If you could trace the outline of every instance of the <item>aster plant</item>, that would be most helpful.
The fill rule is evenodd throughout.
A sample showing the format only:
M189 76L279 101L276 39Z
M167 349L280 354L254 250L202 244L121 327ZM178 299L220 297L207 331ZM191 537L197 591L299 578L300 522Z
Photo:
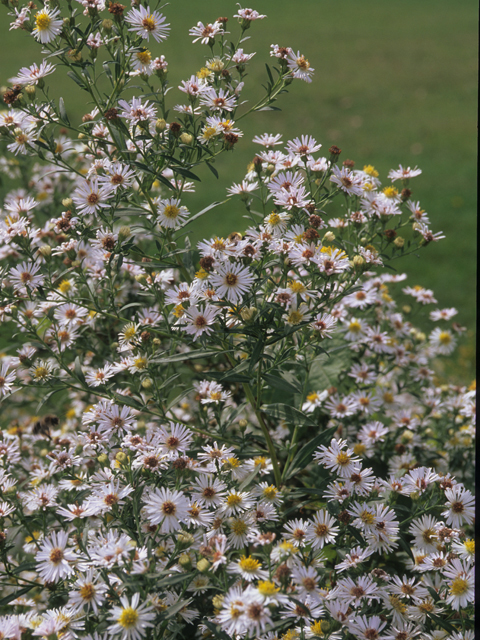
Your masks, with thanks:
M406 276L395 270L399 258L441 238L410 189L421 169L399 166L382 181L374 166L341 160L341 150L333 146L326 153L310 132L283 143L281 134L258 134L246 176L236 176L226 195L243 203L248 226L240 232L204 239L194 249L187 238L188 225L221 204L216 202L200 211L185 206L185 194L196 191L198 166L205 165L218 177L216 158L243 143L240 121L251 112L270 109L280 95L300 81L311 82L314 71L303 52L272 44L264 94L251 106L240 97L254 53L248 53L247 30L267 16L240 6L233 20L198 21L188 34L207 54L204 68L188 70L178 89L182 104L169 100L168 62L160 50L170 31L167 9L139 0L130 5L99 0L29 3L3 1L13 17L11 27L32 34L44 55L43 63L21 68L3 97L5 106L0 115L1 169L7 186L0 212L0 319L2 323L0 474L0 638L120 640L164 639L350 640L473 640L473 493L474 388L438 382L433 359L452 354L463 328L452 322L456 309L433 309L429 336L412 324L413 315L436 303L433 291L404 283ZM70 121L68 101L50 99L47 82L55 82L63 66L92 106L77 126ZM400 293L410 297L409 305L397 301Z

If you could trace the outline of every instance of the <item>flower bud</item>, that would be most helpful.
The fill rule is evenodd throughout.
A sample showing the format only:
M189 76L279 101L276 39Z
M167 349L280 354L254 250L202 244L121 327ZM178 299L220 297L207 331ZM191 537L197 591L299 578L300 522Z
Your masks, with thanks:
M73 200L70 198L66 198L62 200L62 205L66 207L66 208L70 208L73 204Z
M142 388L147 390L151 388L153 386L153 382L151 379L147 378L143 380L141 384Z
M191 569L192 565L191 559L189 555L187 553L183 553L179 556L178 563L183 569L184 569L188 571Z
M187 532L180 532L177 536L177 541L180 545L181 547L185 548L190 546L194 544L195 540L194 536L191 533Z
M166 121L162 118L159 119L158 118L155 124L155 129L157 133L160 133L164 131L166 127Z
M102 453L97 457L97 461L102 465L106 464L108 461L108 456L106 453Z
M190 145L191 145L194 139L193 135L192 135L185 132L180 135L180 140L183 144Z
M352 263L353 261L353 266L358 269L362 268L365 264L365 259L360 255L355 255L353 258Z
M335 235L333 232L329 231L327 231L324 236L324 241L329 242L333 242L334 238L335 240Z
M248 421L245 419L241 419L238 424L239 424L240 429L245 430L248 425Z
M147 281L147 276L144 274L137 274L135 277L136 282L140 283L141 284L145 284Z
M129 226L125 225L120 228L118 236L120 241L122 241L128 238L131 234L131 230Z
M206 558L202 558L197 562L197 566L196 567L199 572L203 573L207 572L210 568L211 564Z
M402 307L402 311L406 314L407 314L411 313L412 309L410 305L405 305Z
M106 32L110 32L111 31L113 27L113 23L112 20L108 19L104 19L102 22L102 27Z
M248 322L252 320L255 316L257 312L257 307L253 307L247 308L246 307L241 310L240 314L242 318L245 322Z
M116 460L121 464L123 464L128 461L128 457L123 451L119 451L116 455Z
M403 237L399 236L397 236L394 240L393 242L396 247L398 248L402 248L404 245L405 241Z
M212 599L212 604L215 609L221 609L224 600L224 596L217 594Z
M24 90L28 97L33 99L36 93L36 89L35 85L28 85L24 87Z
M45 245L41 245L38 249L38 252L42 257L46 259L50 258L52 250L52 249L50 245L44 244Z

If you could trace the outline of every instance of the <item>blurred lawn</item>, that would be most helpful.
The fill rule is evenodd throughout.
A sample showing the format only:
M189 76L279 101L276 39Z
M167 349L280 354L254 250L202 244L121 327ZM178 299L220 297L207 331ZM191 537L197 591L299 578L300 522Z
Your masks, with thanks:
M256 150L250 139L257 133L282 132L285 140L304 133L313 135L326 149L334 143L343 149L341 159L354 159L358 167L373 163L385 181L388 170L401 164L422 167L423 175L412 181L413 199L420 201L430 217L433 231L444 231L447 239L429 246L419 255L397 262L397 268L410 274L409 282L434 289L440 307L455 306L460 310L456 320L469 328L472 337L475 324L476 153L477 117L477 2L473 0L404 0L395 3L378 0L303 0L295 5L289 0L259 0L252 6L269 17L254 24L248 33L252 39L243 45L246 52L258 51L253 61L244 97L254 100L260 98L270 43L289 46L304 53L316 71L313 84L296 81L278 103L283 112L258 113L241 123L245 134L235 152L223 157L216 165L221 177L217 182L209 172L199 172L209 187L200 186L198 195L188 197L187 205L194 213L214 200L224 200L226 187L242 179L246 166ZM163 9L172 25L172 35L164 44L151 46L153 54L165 54L169 63L169 77L173 88L201 67L209 48L192 42L187 30L199 20L209 23L221 15L229 17L233 41L239 32L232 17L237 8L234 0L209 0L208 4L190 0L177 0ZM21 67L42 59L39 45L23 32L8 31L9 21L2 6L0 29L2 54L1 85ZM240 203L232 201L208 213L194 229L194 240L214 233L223 234L246 227ZM57 89L51 95L64 95L70 115L78 117L87 111L84 94L60 71L51 78ZM463 365L473 373L473 337L469 349L463 351ZM169 95L171 106L184 101L183 94L174 89Z

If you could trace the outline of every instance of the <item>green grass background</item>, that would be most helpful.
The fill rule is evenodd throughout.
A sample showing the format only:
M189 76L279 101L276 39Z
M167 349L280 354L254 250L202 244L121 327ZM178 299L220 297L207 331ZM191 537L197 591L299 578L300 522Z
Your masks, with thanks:
M215 200L224 200L227 186L242 179L247 164L258 148L250 142L255 133L282 132L285 140L304 133L313 135L326 149L334 143L343 149L341 159L352 158L360 169L365 164L374 164L384 182L389 169L400 164L421 167L424 173L412 182L413 198L428 212L433 230L445 232L446 240L429 245L418 258L410 257L396 263L398 269L409 273L409 282L434 289L440 307L455 306L460 310L456 320L469 328L469 346L460 351L460 368L473 372L475 307L477 81L477 2L444 0L299 0L259 0L252 6L269 17L254 24L247 34L252 38L243 45L245 52L257 51L251 66L244 97L254 101L263 95L260 85L266 78L264 62L269 61L269 44L289 46L304 53L315 70L314 83L293 82L289 94L280 97L281 112L256 113L241 123L245 134L235 152L224 156L215 164L221 176L218 182L208 171L200 172L203 182L195 196L188 196L187 204L194 213ZM236 4L233 0L211 0L207 3L190 0L176 0L163 9L172 27L172 36L164 43L151 45L152 54L165 54L169 63L169 78L173 88L169 95L171 106L185 100L176 86L201 67L210 50L205 45L192 44L187 30L199 20L210 22L221 16L228 16L232 40L237 39ZM39 45L24 32L10 31L5 8L0 6L0 47L2 51L0 74L1 85L21 67L42 59ZM193 230L192 240L246 228L240 203L233 200L207 214ZM52 78L52 96L64 95L69 115L78 118L88 110L83 93L59 70Z

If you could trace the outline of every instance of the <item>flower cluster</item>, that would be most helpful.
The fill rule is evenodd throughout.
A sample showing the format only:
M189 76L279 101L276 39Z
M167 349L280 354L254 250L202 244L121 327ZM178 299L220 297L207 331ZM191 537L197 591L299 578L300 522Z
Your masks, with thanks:
M327 151L308 134L282 142L282 134L255 135L256 152L243 178L226 192L244 204L249 227L226 237L212 236L192 247L183 229L221 203L191 213L184 196L195 191L195 167L205 164L217 175L216 157L234 149L244 135L238 124L249 112L267 109L296 80L311 82L314 70L302 52L273 44L265 95L251 108L240 97L254 53L245 53L246 31L265 16L250 7L237 10L238 43L231 44L227 17L190 28L189 36L209 53L204 66L179 84L182 103L168 108L168 62L157 49L171 32L165 15L145 1L134 1L130 9L117 2L78 0L80 12L54 1L15 7L11 28L24 30L43 46L44 62L20 69L4 96L5 110L0 113L1 170L8 185L0 209L0 318L4 339L0 361L1 432L0 437L0 638L76 640L207 639L303 640L307 638L377 640L473 640L473 466L475 387L441 383L435 372L435 359L452 353L464 329L452 320L457 309L437 309L433 291L404 283L406 276L383 267L441 237L412 193L411 182L422 170L400 166L383 179L371 164L359 169L334 146ZM69 120L67 103L49 99L46 78L54 78L63 65L94 106L77 125ZM412 320L430 304L431 333L421 331Z

